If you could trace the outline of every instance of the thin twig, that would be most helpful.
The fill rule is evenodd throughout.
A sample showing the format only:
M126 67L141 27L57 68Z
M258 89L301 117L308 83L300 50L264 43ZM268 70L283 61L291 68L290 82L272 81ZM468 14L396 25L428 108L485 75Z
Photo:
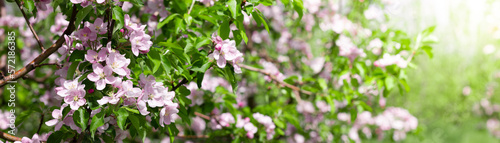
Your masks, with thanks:
M37 132L38 135L43 124L44 118L44 113L42 113L41 116L39 126Z
M189 9L187 14L189 15L192 10L193 7L196 0L192 0L192 2Z
M193 113L197 116L198 116L207 120L210 120L210 116L208 116L198 112Z
M34 30L32 26L29 21L28 17L27 17L19 0L16 0L16 4L17 4L20 10L24 17L29 28L33 34L35 39L36 39L39 45L41 50L44 51L45 51L44 46L43 48L43 44L39 38L37 34Z
M41 63L43 64L39 64L35 65L35 69L36 68L43 66L54 65L58 68L63 68L61 67L63 66L58 63Z
M22 139L18 137L11 135L7 133L5 133L1 131L0 132L0 138L5 139L7 141L15 142L16 141L21 141Z
M303 90L298 87L287 83L281 80L279 80L273 75L264 70L253 67L247 65L241 64L239 64L240 67L245 69L258 72L264 74L268 76L273 80L281 85L282 85L291 89L298 92L308 95L313 95L313 93L309 91ZM300 96L296 95L297 100L300 102L301 100Z
M0 87L2 87L6 85L9 81L14 81L22 77L28 73L36 68L35 66L41 63L46 59L53 53L59 49L65 41L64 35L70 35L75 29L75 27L74 23L76 19L76 15L78 11L76 5L73 5L73 9L69 24L65 31L64 32L60 37L51 47L46 50L42 51L42 53L32 61L24 67L23 68L8 76L0 80Z

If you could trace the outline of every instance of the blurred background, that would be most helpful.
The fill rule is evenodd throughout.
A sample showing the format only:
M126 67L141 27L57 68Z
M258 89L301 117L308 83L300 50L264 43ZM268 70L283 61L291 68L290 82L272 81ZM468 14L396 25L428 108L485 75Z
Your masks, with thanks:
M407 109L419 119L419 128L416 136L410 136L402 142L499 142L497 138L500 134L498 122L499 99L500 93L499 88L500 62L497 61L500 57L499 43L500 35L500 1L486 0L400 0L391 9L391 19L390 24L413 35L429 26L436 25L435 36L440 40L433 48L434 58L419 58L415 62L419 68L409 71L408 75L411 91L402 96L395 94L388 98L388 106L399 106Z

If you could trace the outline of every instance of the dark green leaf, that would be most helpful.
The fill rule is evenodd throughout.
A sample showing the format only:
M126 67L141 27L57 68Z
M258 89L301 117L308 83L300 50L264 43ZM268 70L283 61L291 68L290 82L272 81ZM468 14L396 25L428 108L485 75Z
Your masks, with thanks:
M117 117L116 118L118 127L123 130L125 130L125 126L127 119L129 115L129 113L126 109L122 108L121 108L116 112L117 116L116 114Z
M218 32L220 37L223 39L227 39L229 36L230 29L229 25L229 21L225 21L220 25L219 30Z
M104 124L104 111L102 111L98 113L92 117L92 120L90 126L90 130L92 138L94 138L94 135L98 127L103 126Z
M79 109L75 111L73 115L73 119L74 123L84 131L87 127L88 122L89 118L89 112L88 114L84 108L79 108Z
M124 19L124 15L121 7L117 6L115 6L114 8L113 6L112 13L112 18L116 21L117 21L116 29L120 29L124 26L125 22Z

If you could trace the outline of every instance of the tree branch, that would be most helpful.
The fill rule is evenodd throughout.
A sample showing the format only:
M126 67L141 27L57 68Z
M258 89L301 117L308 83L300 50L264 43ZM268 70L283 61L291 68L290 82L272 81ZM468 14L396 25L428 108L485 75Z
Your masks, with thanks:
M37 57L27 65L21 69L10 75L0 80L0 87L2 87L6 85L9 81L14 81L22 77L34 69L47 58L53 53L59 49L65 41L64 35L69 35L75 30L75 26L74 24L76 17L77 11L78 13L77 7L73 4L73 9L69 24L65 31L64 32L54 44L49 48L45 50Z
M23 139L9 134L7 133L3 133L5 132L0 131L0 138L5 139L7 141L15 142L16 141L20 141Z
M43 123L44 119L44 113L42 113L41 116L39 126L37 132L38 135L39 133L41 128L44 122Z
M280 84L293 90L299 92L303 94L309 95L313 95L313 93L309 91L303 90L298 87L287 83L283 81L279 80L273 75L264 70L253 67L247 65L241 64L239 64L240 67L245 69L258 72L264 74L268 76L273 80ZM301 100L300 97L297 98L297 100Z
M20 10L24 17L29 28L33 34L35 39L36 39L39 45L41 50L43 51L41 52L45 51L44 46L43 48L43 44L39 38L37 34L34 30L32 26L29 21L28 17L27 17L19 0L16 0L16 4L17 4Z
M197 116L198 116L207 120L210 120L210 116L208 116L198 112L193 113Z

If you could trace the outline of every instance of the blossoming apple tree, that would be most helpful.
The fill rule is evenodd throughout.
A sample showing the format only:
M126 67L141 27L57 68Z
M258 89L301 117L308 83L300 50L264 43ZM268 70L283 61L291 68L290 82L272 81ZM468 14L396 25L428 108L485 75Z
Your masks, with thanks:
M5 89L1 103L0 125L2 142L109 142L138 141L143 142L204 141L263 142L278 140L290 142L360 142L365 139L371 139L400 141L417 130L418 120L403 108L387 107L386 99L392 93L403 94L408 91L406 71L415 67L412 61L418 54L425 53L432 57L431 44L436 41L431 35L433 27L411 36L402 31L391 28L386 22L396 1L288 0L273 1L269 0L62 0L8 0L1 4L0 30L2 42L10 36L3 33L16 32L17 71L11 74L7 70L6 56L9 49L2 48L0 87L6 88L11 84L16 84L17 98L15 107L8 106L9 95ZM10 109L15 109L15 132L10 132Z

